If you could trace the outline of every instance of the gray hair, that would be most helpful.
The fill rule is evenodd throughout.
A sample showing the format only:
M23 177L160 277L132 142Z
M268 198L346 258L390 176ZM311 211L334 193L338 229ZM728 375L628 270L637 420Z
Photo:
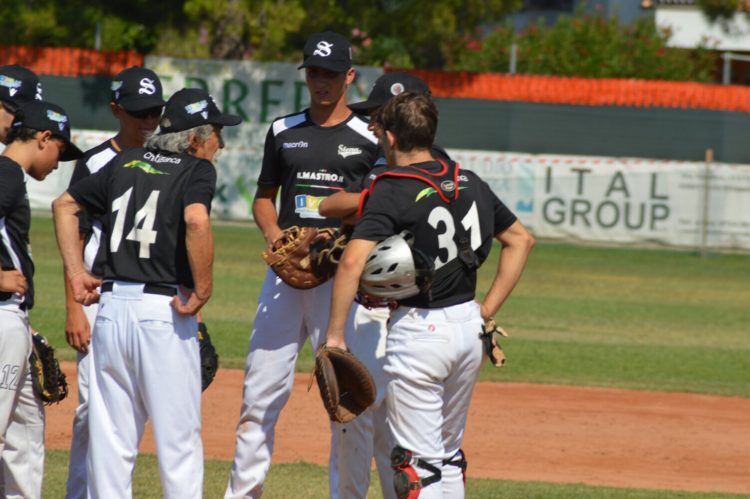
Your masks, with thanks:
M146 149L155 150L157 149L174 153L182 153L188 151L191 145L189 138L193 133L200 142L207 140L213 132L213 125L209 124L205 124L197 127L177 132L162 133L160 128L146 138L144 146Z

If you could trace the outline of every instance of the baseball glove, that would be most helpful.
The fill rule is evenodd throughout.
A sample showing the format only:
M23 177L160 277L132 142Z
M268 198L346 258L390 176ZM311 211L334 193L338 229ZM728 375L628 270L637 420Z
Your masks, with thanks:
M30 367L32 379L32 385L35 395L46 405L61 402L68 394L68 387L65 374L60 369L58 361L55 357L53 348L41 334L34 332L32 335L32 351L29 358Z
M282 236L274 242L271 249L263 251L262 256L265 261L284 282L290 286L299 289L309 289L324 283L334 275L343 250L349 238L337 230L328 228L321 229L293 226L284 230Z
M213 345L205 323L200 321L198 324L198 336L200 352L201 368L201 373L202 391L205 391L214 379L219 366L219 357Z
M347 350L327 347L323 345L318 350L316 355L315 374L324 406L333 422L347 423L351 421L373 404L376 394L376 388L373 378L363 363Z
M497 325L494 319L488 319L482 327L482 331L479 335L482 341L485 352L492 363L496 367L501 367L505 364L506 358L501 346L497 341L495 336L496 334L503 337L507 337L508 333L501 327Z

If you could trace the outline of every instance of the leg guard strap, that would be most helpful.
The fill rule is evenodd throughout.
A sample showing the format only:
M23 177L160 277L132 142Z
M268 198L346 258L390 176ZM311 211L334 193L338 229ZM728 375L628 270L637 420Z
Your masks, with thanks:
M440 469L433 465L419 458L414 457L412 452L397 445L391 453L391 465L394 470L394 485L396 494L398 499L417 499L421 489L441 480L442 474ZM424 469L433 473L431 476L420 478L415 467Z
M465 485L466 479L466 473L468 465L464 452L460 448L454 455L449 458L444 460L443 463L444 466L448 465L455 466L461 468L463 480Z

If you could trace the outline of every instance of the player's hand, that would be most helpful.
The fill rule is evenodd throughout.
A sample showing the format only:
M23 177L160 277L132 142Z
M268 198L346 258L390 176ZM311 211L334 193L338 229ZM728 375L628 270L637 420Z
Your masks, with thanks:
M189 316L196 315L199 311L208 301L208 297L202 298L196 294L194 290L190 290L182 289L183 294L188 298L184 302L179 295L174 297L171 303L173 307L180 315Z
M91 332L88 320L82 308L75 306L68 309L66 315L66 321L65 330L66 340L70 346L79 352L84 354L88 353L88 349L91 339Z
M88 305L98 302L100 297L97 288L101 285L101 281L84 270L75 274L70 277L71 288L73 292L73 297L76 302L84 305Z
M266 249L267 251L271 251L273 248L274 243L278 240L283 236L284 232L279 228L278 230L271 233L267 236L266 237L267 246Z
M341 339L340 339L332 337L327 337L326 343L326 347L333 348L339 348L347 351L347 347L342 337Z
M17 293L23 295L27 292L28 286L25 276L18 270L6 270L0 271L0 291Z

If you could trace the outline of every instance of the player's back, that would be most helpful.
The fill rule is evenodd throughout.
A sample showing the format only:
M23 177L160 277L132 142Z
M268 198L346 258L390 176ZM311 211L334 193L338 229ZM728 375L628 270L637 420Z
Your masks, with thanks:
M192 286L192 278L186 258L184 208L194 200L196 189L211 197L215 187L216 173L210 162L185 154L176 154L139 148L125 151L115 158L106 170L107 212L105 216L107 238L103 246L104 258L103 278L152 283L171 283Z
M476 257L476 263L481 265L489 254L494 236L515 222L515 217L494 194L486 183L471 171L459 170L457 176L452 173L453 162L448 161L433 161L390 170L376 180L365 209L392 221L392 234L407 230L414 235L414 246L434 262L436 272L429 296L422 295L400 301L403 305L427 308L437 308L464 302L474 298L476 283L476 271L458 264L460 236L464 235ZM432 186L418 177L424 177L433 181Z

